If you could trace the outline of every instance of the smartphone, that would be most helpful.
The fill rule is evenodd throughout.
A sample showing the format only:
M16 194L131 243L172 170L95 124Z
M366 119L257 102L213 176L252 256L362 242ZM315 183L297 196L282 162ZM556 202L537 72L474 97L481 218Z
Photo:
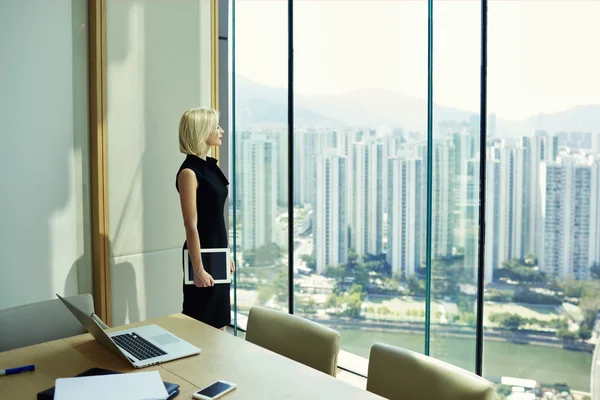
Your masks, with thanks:
M236 388L236 385L230 382L220 380L204 388L193 394L193 399L204 400L212 400L217 399L228 393L232 391Z

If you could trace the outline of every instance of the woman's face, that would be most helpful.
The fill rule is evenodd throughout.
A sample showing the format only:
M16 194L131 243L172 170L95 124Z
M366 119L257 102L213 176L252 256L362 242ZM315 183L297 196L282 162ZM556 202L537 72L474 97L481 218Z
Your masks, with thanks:
M221 146L222 142L222 137L224 133L223 129L218 124L217 126L209 136L208 140L206 142L208 146Z

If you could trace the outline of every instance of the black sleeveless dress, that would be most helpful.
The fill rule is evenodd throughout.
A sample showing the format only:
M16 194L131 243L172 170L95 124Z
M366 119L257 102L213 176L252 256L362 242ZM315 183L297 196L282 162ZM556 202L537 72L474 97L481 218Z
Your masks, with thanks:
M201 248L223 248L228 247L228 236L225 221L224 207L228 192L228 181L218 166L216 159L208 157L204 160L196 156L188 155L178 171L177 176L184 169L190 169L195 173L198 183L196 202L198 220L197 224ZM184 314L217 328L221 328L231 323L230 284L216 284L212 287L199 288L194 285L187 285L183 283L183 314ZM183 250L187 248L187 242L184 242ZM179 192L179 188L176 179L176 187Z

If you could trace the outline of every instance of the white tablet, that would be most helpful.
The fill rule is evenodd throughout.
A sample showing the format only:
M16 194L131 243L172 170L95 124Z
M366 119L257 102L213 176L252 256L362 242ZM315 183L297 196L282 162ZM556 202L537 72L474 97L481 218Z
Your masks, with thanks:
M231 283L230 256L230 252L228 248L216 248L214 249L201 249L201 255L204 268L213 278L215 284L227 283ZM183 255L185 284L194 284L194 271L188 250L186 248Z

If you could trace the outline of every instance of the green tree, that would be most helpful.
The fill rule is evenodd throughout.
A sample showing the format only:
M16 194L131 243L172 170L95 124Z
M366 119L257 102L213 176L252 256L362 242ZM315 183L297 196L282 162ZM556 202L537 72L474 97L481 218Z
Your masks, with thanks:
M369 271L389 277L391 274L391 266L387 263L387 259L385 254L380 254L376 255L370 254L365 254L363 258L363 262L369 266Z
M354 284L347 293L339 294L334 293L328 298L327 307L338 309L343 308L341 315L356 318L360 318L363 300L367 294L363 290L362 286Z
M475 310L475 298L474 296L466 295L461 292L459 292L456 297L457 299L457 308L462 312L474 312Z
M561 338L564 340L573 340L577 338L577 333L569 330L559 329L557 332L557 337Z
M301 260L306 263L307 268L311 269L312 271L316 271L316 264L313 256L306 254L304 254L300 256L300 258Z
M521 283L540 284L547 281L546 275L541 271L537 265L537 262L533 264L534 261L538 261L534 259L527 259L528 262L524 263L517 259L511 259L502 263L502 267L498 271L497 277L507 279Z
M419 280L415 274L413 274L407 277L407 285L409 292L412 296L420 297L425 296L425 284L424 280Z
M582 323L579 329L578 334L579 338L583 340L588 340L590 339L592 335L592 331L591 330L587 325Z
M267 300L274 296L277 302L282 303L287 303L288 299L288 276L287 269L283 268L278 268L278 271L268 280L268 284L265 285L259 289L259 299L262 301L261 295L264 298L268 296Z
M311 297L307 297L300 300L296 306L296 310L301 313L308 314L314 314L317 312L315 300Z
M561 290L564 291L564 295L567 297L571 297L579 299L588 298L597 298L597 294L600 290L600 282L592 281L583 281L569 280L559 284Z
M460 313L460 315L459 319L463 321L462 322L468 325L475 325L476 323L476 317L475 313L469 312L462 312L464 313Z
M347 263L336 266L327 266L324 272L324 275L335 280L336 284L335 290L338 294L347 287L345 284L356 284L361 286L364 288L368 287L370 282L369 267L371 266L364 263L353 250L350 249Z
M362 286L358 284L353 284L349 291L350 296L351 295L354 294L358 294L362 302L366 297L366 292L363 291L363 287Z
M459 256L443 257L433 260L431 269L432 279L432 290L433 298L440 299L446 297L455 299L460 292L458 285L461 283L472 282L472 271L465 268L464 263L464 256L458 255Z
M336 266L327 266L323 273L326 277L334 279L335 283L334 291L337 293L341 288L342 283L346 275L346 269L345 265L341 264Z
M525 324L525 320L521 317L518 315L513 314L508 317L504 320L502 322L503 327L507 329L514 330L519 330L521 326Z
M506 329L517 330L524 325L525 325L530 321L526 318L524 318L517 314L513 313L492 313L489 317L490 321L499 325Z
M344 302L346 305L346 310L344 311L344 315L354 318L359 318L360 316L362 304L361 295L360 293L353 293L344 297Z
M564 340L573 340L577 338L577 333L569 330L568 321L564 318L560 323L559 327L556 333L557 337L561 338Z
M536 256L530 253L528 254L527 254L524 260L526 265L537 266L538 264L538 260Z
M535 304L553 305L557 305L561 304L561 300L558 296L541 293L534 291L527 287L519 286L515 291L513 297L513 301L518 303Z
M347 271L349 276L353 278L353 283L365 288L369 286L370 280L369 271L369 265L361 262L356 264L355 264Z
M338 301L339 297L335 293L331 293L326 302L326 307L331 308L337 308L338 306Z
M513 298L513 294L511 291L507 290L499 290L491 288L491 289L487 290L485 295L486 297L486 301L500 302L502 303L511 302Z

